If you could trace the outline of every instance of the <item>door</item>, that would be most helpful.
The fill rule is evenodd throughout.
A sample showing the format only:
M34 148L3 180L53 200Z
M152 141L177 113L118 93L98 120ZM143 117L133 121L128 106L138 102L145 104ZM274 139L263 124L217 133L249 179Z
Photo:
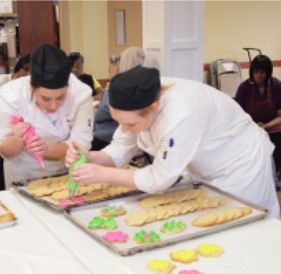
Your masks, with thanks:
M43 43L47 43L55 46L59 46L59 41L58 26L56 18L55 6L53 1L17 1L18 24L19 26L19 43L20 55L24 55L28 54L38 45Z
M143 36L142 33L142 1L108 1L108 46L110 59L109 62L109 74L110 78L116 74L116 70L119 57L122 51L129 47L134 46L142 47Z

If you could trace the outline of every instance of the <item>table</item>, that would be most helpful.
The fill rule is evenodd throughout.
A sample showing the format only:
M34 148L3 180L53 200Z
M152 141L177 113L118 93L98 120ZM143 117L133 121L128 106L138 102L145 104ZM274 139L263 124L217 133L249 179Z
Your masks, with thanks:
M119 256L101 245L75 225L60 213L48 208L41 204L17 193L13 190L0 192L0 199L19 217L19 224L13 227L0 230L0 248L1 274L2 272L2 255L9 260L16 254L18 260L23 256L26 260L19 260L18 264L29 267L19 272L13 271L2 273L18 273L22 274L45 273L36 270L43 266L48 266L49 273L61 273L63 264L68 273L127 274L139 274L150 273L145 266L152 259L169 259L169 252L184 249L192 249L203 243L215 243L224 248L225 252L220 258L204 258L200 257L198 261L187 265L176 263L177 267L173 274L183 269L197 269L206 274L232 274L237 273L246 274L281 274L281 265L279 257L279 252L281 245L281 221L269 218L229 230L163 248L145 252L126 257ZM13 239L7 253L2 245L2 240L9 237ZM27 258L26 251L34 251L39 246L42 251L38 254L33 253ZM25 243L23 239L24 234L28 234L28 250L22 247ZM15 236L21 240L21 245L14 240L14 233L23 233ZM4 262L4 269L9 270L9 264ZM37 233L30 235L31 229ZM56 263L50 264L51 259Z

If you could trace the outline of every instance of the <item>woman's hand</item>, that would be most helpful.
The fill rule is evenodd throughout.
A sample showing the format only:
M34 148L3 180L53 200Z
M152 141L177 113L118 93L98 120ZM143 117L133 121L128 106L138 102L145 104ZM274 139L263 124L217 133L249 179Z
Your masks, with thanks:
M73 169L70 173L70 174L73 178L74 181L78 183L100 183L104 181L103 178L103 171L105 168L105 167L98 165L90 163L85 163L87 164L82 164L73 168Z
M30 124L29 123L21 122L13 126L13 134L17 142L22 143L20 144L24 145L24 142L27 131L30 126Z
M45 156L46 155L48 150L48 146L46 142L42 137L35 135L29 141L27 145L26 143L25 150L28 152L32 154L43 156Z
M67 151L66 154L65 160L65 164L67 168L71 167L72 164L79 159L80 155L78 151L79 149L83 151L87 159L89 159L89 153L87 149L83 146L79 144L76 142L72 142L72 144Z

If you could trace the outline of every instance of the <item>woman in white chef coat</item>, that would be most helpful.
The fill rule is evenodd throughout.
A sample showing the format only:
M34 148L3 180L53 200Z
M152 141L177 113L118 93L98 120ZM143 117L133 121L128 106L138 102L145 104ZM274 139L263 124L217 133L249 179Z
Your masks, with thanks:
M0 89L0 150L1 154L4 158L4 165L6 188L12 182L17 182L25 179L36 178L58 174L62 174L66 171L64 160L68 147L72 140L78 140L85 148L90 148L92 137L93 113L91 94L90 88L77 79L74 75L70 74L71 69L69 61L65 53L61 50L53 46L47 44L43 44L34 49L31 55L30 66L31 64L31 76L23 77L8 83ZM27 129L31 125L35 128L36 134L25 146L24 141L27 131ZM42 170L41 166L32 155L32 153L43 157L46 169ZM23 117L24 121L12 126L10 122L12 116Z
M273 146L264 130L258 127L234 100L213 88L204 84L189 80L168 78L163 79L161 87L158 69L137 67L126 72L119 74L112 79L109 91L109 100L112 117L119 123L111 144L99 152L87 152L87 156L90 163L76 167L71 173L77 182L108 182L112 184L138 189L145 192L154 193L162 191L170 187L183 172L188 171L190 177L196 181L207 183L259 205L269 209L273 217L279 218L279 206L274 185L271 161ZM155 157L154 162L150 165L138 170L125 170L121 168L131 159L138 147ZM77 148L87 150L75 141L67 153L66 162L68 167L78 157Z

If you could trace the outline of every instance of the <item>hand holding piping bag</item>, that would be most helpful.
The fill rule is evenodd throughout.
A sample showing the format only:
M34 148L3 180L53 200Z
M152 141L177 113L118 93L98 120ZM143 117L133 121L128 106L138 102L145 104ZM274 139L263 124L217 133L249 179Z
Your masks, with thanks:
M30 141L32 137L36 135L34 127L30 125L27 130L25 135L24 142L25 147ZM13 116L12 115L10 122L11 124L15 125L19 123L24 122L24 121L23 117ZM34 153L32 153L33 156L36 160L41 166L43 170L45 170L45 166L44 164L43 157Z
M69 169L69 173L75 167L83 163L87 163L87 158L85 154L82 150L79 149L78 151L80 155L79 159L73 163ZM77 188L77 183L73 180L72 176L69 176L69 198L71 201L73 197Z

